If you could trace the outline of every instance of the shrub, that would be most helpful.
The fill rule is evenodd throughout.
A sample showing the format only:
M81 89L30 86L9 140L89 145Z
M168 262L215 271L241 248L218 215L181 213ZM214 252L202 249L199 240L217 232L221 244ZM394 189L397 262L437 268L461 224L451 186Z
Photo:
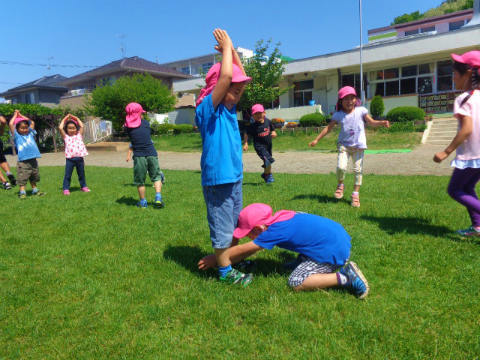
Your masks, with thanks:
M403 122L423 120L426 114L423 110L417 107L411 106L404 106L398 107L393 109L388 112L386 118L390 121L394 121Z
M188 124L180 124L182 125L177 125L173 127L173 131L175 135L189 133L193 133L193 126Z
M172 124L159 124L155 122L151 124L152 133L157 134L163 135L167 134L169 130L172 130L175 126Z
M286 121L280 118L274 118L271 120L273 124L279 123L283 123Z
M373 117L379 117L383 115L385 109L383 100L380 95L376 95L372 100L370 106L370 112Z
M324 115L320 113L315 113L311 114L308 114L301 117L299 122L299 126L302 127L316 127L325 126L326 124L326 119Z

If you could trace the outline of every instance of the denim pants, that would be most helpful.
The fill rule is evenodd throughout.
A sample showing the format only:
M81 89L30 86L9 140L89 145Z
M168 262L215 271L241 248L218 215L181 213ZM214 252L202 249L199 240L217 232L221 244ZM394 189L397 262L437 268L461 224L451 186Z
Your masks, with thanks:
M476 184L480 181L480 169L472 168L467 168L463 169L455 168L448 186L448 193L453 199L466 207L471 219L472 225L476 227L480 226L480 202L477 196L475 189Z
M207 217L210 229L210 235L212 243L212 247L216 249L225 249L230 247L232 240L234 231L237 225L239 214L242 209L242 180L237 181L239 182L210 186L203 186L203 192L205 201L207 208Z
M82 188L87 187L85 179L84 166L84 157L75 157L73 158L67 158L65 168L65 174L63 182L63 190L69 190L70 186L73 169L76 168L77 173L81 189Z

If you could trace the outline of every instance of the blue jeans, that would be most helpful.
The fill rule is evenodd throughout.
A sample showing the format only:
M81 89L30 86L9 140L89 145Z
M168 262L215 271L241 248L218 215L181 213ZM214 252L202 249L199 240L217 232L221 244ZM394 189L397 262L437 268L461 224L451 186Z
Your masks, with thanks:
M73 158L67 158L65 168L65 174L63 182L63 190L69 190L70 186L73 169L76 168L77 173L79 181L81 188L87 187L85 179L84 164L84 157L75 157Z
M225 249L230 247L232 240L234 231L237 225L239 214L242 209L242 180L237 181L239 182L210 186L203 186L203 192L207 210L207 217L210 229L210 235L212 243L212 247L216 249Z

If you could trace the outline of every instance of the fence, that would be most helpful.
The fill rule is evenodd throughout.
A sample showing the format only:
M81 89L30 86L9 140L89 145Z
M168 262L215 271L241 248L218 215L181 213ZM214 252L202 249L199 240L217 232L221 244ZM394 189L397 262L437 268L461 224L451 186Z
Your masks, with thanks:
M89 121L84 124L84 134L83 136L85 144L95 143L104 139L113 134L113 129L111 121L101 120L98 118L94 119Z

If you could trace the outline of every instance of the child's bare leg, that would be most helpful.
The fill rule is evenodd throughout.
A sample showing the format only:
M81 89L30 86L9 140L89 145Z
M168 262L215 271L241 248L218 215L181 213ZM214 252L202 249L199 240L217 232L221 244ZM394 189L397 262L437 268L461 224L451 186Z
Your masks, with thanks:
M137 187L138 191L138 192L140 199L145 199L145 185L141 185Z
M292 288L295 290L298 291L310 291L318 289L327 288L338 286L338 282L337 278L336 273L330 273L326 274L317 274L311 275L306 278L303 283L298 286Z
M11 173L11 172L8 162L4 162L0 164L0 166L5 172L10 173Z
M1 172L0 173L0 180L3 184L4 183L7 181Z
M19 186L19 191L21 192L25 192L26 191L26 187L24 184L23 186Z
M354 192L357 192L358 193L360 189L361 185L354 185Z
M33 189L37 188L36 183L37 182L31 181L30 182L32 189Z
M156 193L160 193L161 191L162 185L161 181L157 181L154 183L155 191Z
M226 267L232 264L231 263L231 262L227 252L228 249L213 249L215 250L215 254L218 266L221 267Z
M272 167L270 164L268 167L267 165L264 169L264 173L266 174L270 174L271 173L271 169Z

